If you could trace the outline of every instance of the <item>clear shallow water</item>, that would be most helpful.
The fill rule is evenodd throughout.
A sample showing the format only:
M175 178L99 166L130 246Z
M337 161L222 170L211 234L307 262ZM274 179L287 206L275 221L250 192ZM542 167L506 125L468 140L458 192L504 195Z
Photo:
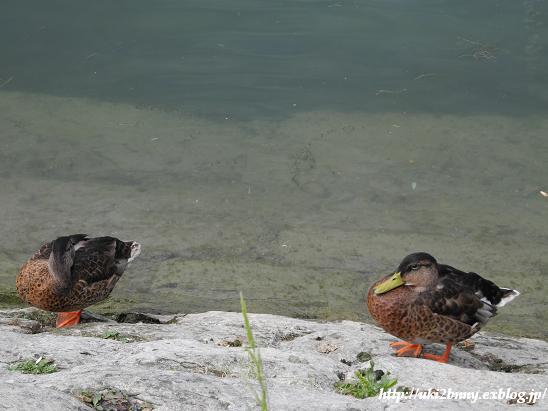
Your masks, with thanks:
M17 268L42 241L71 231L114 235L143 242L144 253L127 272L103 310L135 308L168 312L238 308L238 290L244 290L252 310L310 317L368 319L361 299L373 280L395 268L405 253L420 250L429 251L442 261L523 291L519 300L502 310L489 329L547 338L544 280L548 274L548 201L538 193L548 188L547 62L547 6L542 2L348 2L219 2L69 2L7 1L0 16L0 141L1 217L5 234L0 240L0 283L4 304L10 303Z

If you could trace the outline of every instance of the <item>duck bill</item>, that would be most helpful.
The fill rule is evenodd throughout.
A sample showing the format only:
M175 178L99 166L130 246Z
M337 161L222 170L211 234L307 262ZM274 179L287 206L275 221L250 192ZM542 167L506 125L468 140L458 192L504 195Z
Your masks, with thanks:
M374 293L378 295L383 294L405 284L405 283L401 277L401 272L395 272L391 277L380 284L374 288Z

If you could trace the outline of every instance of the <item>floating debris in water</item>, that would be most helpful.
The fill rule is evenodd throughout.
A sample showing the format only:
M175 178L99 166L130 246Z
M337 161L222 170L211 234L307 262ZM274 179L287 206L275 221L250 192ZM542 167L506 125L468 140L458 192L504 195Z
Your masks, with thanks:
M421 74L414 78L413 80L418 80L423 78L427 78L437 76L437 73L423 73L425 74Z
M402 88L404 89L397 90L381 89L377 90L375 94L377 95L388 94L401 94L407 92L407 90L406 88Z
M460 55L459 58L466 57L471 57L476 60L487 61L489 60L496 61L497 57L496 54L498 50L496 47L489 44L473 40L467 39L463 37L457 37L461 43L464 42L464 47L467 51L467 53Z
M0 88L1 88L10 83L14 78L12 75L11 77L10 77L6 80L0 84Z
M548 192L546 192L542 190L539 191L539 192L543 197L548 198Z
M417 183L416 182L412 182L411 185L412 190L415 191L416 187L417 187Z

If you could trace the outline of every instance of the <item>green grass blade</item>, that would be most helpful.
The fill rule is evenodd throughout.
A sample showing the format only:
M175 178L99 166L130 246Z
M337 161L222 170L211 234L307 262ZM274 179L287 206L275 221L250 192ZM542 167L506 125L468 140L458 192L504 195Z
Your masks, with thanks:
M243 319L247 337L248 345L246 348L250 361L253 366L257 380L261 388L261 392L260 396L254 393L255 397L260 405L262 411L268 411L266 380L261 356L253 335L247 312L247 307L241 291L240 293L240 301Z

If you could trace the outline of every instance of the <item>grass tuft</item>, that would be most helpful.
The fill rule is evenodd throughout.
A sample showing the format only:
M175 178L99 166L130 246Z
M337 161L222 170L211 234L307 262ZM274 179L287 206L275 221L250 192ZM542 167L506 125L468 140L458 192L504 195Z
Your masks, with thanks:
M58 371L57 367L53 360L41 357L37 360L31 359L24 361L15 363L8 368L13 371L18 371L27 374L45 374L52 373Z
M22 310L14 315L19 318L36 321L40 324L41 327L55 327L57 315L56 313L41 310L37 309L30 309L26 310Z
M385 373L381 370L375 370L373 361L370 361L370 366L366 369L361 371L357 370L355 374L357 381L353 382L339 382L335 384L335 387L340 394L351 395L357 398L362 399L379 395L382 388L385 392L397 384L397 380L389 378L390 373Z
M76 396L79 400L83 402L88 406L98 411L120 411L124 410L131 411L152 411L153 407L150 403L136 398L121 391L113 388L106 388L108 389L96 390L87 390L79 392Z
M240 293L240 301L242 313L244 321L244 325L246 332L248 345L245 348L251 362L255 376L260 386L261 390L260 395L254 392L255 399L260 406L262 411L268 411L267 394L267 388L263 365L259 350L255 341L247 314L247 307L241 291Z
M108 330L99 336L100 338L112 340L121 342L126 343L130 343L140 341L145 341L143 340L145 339L140 336L134 335L126 335L114 330Z

